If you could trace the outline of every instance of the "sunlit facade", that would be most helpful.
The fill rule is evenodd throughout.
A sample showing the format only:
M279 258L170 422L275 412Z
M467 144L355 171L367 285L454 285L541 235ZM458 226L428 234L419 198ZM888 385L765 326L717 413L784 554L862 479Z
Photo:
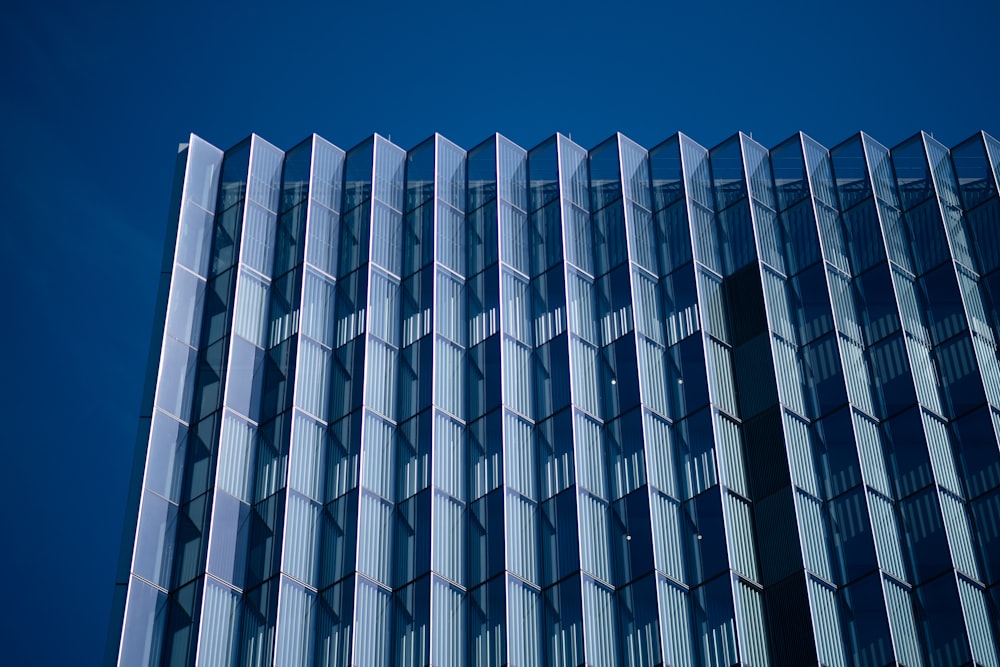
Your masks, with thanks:
M649 150L618 134L588 151L560 134L527 151L498 135L467 151L437 135L407 151L377 135L346 152L315 135L285 153L255 135L225 152L194 136L181 148L155 343L109 649L110 665L480 666L977 665L997 667L1000 602L1000 143L982 132L950 150L923 133L890 150L862 133L829 150L801 133L769 150L740 133L709 151L680 134Z

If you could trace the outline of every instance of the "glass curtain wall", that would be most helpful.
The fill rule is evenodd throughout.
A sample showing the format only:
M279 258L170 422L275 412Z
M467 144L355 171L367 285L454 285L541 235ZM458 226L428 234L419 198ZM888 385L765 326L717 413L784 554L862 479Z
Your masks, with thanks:
M346 152L315 135L284 153L255 135L224 152L193 136L180 150L148 386L144 402L108 663L119 665L458 666L929 665L972 664L999 667L1000 543L1000 232L1000 142L981 132L950 150L922 132L890 150L862 133L829 150L800 133L769 150L740 133L708 151L680 133L648 151L619 133L589 151L558 134L528 151L497 134L467 152L438 134L407 151L376 135Z

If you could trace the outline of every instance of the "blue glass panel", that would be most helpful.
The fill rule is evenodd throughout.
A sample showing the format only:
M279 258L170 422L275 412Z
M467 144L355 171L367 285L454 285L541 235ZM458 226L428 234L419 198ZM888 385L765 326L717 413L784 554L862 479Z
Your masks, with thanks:
M473 211L494 200L497 196L498 189L497 166L498 145L502 140L499 135L495 135L469 150L467 158L467 192L468 210ZM414 148L408 151L408 172L411 168L410 161Z
M580 536L577 519L576 489L570 488L544 502L540 506L539 518L540 538L540 556L542 564L543 581L548 584L558 581L580 569Z
M176 505L167 501L154 493L147 491L143 494L142 505L139 515L132 566L132 572L165 589L169 588L172 563L174 538L177 526L178 509Z
M163 639L162 635L168 610L167 594L136 578L130 578L128 597L123 624L120 649L118 655L118 665L158 665Z
M916 589L915 600L919 615L922 619L921 627L924 649L932 664L964 664L970 659L968 643L963 626L960 602L955 585L955 579L951 577L942 577Z
M619 162L619 147L618 136L615 135L589 151L590 185L590 210L596 211L617 200L622 198L621 174Z
M582 613L581 583L579 578L573 577L544 591L544 637L545 655L544 664L553 667L570 667L584 663L584 654L583 643L584 635Z
M619 145L622 163L621 167L625 198L648 211L652 210L649 175L649 159L646 150L638 144L623 136L619 135Z
M743 158L741 147L741 135L736 135L711 150L710 155L711 172L714 189L715 209L721 211L747 195Z
M762 146L745 135L740 134L748 178L750 195L759 202L774 211L777 207L774 195L772 172L767 150Z
M653 209L659 211L683 198L685 189L682 168L679 139L676 135L649 151L649 161L652 179Z
M218 491L215 495L207 567L209 572L238 588L244 588L246 573L246 562L249 544L252 512L249 506L223 491Z
M527 152L523 149L502 136L498 136L498 168L497 172L499 196L504 201L525 212L529 210L527 174L528 167Z
M559 196L558 175L558 153L556 145L556 137L552 137L529 151L528 156L528 182L530 194L530 211L537 211Z
M858 202L872 194L871 185L867 172L867 167L861 135L856 135L831 150L831 155L837 190L840 202L840 208L845 211Z
M933 195L933 186L925 152L922 134L918 134L893 149L891 153L892 163L899 189L904 209L909 209Z
M838 204L836 189L832 171L833 165L828 150L807 136L802 135L807 170L813 195L825 205L836 208Z
M783 211L808 196L809 192L809 184L807 180L802 141L801 136L797 134L770 150L770 157L777 197L777 209Z

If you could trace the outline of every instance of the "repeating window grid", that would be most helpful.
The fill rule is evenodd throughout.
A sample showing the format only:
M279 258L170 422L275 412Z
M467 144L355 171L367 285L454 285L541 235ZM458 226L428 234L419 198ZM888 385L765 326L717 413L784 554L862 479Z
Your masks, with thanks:
M904 565L901 536L892 502L879 494L868 490L868 502L877 553L882 569L902 581L906 581L906 570Z
M883 577L883 584L893 642L897 661L905 667L922 667L924 663L922 657L911 598L909 590L887 577Z
M998 667L1000 661L997 651L997 644L994 638L993 623L993 616L990 612L984 592L976 585L959 576L957 580L960 599L964 616L965 624L972 647L973 657L977 663L986 667Z
M939 444L932 440L932 436L928 434L928 443L932 450L931 454L935 465L935 475L941 482L943 486L950 488L957 485L957 478L954 477L954 462L944 463L937 459L941 458L935 453L934 448ZM879 469L884 470L884 462L877 462L863 463L862 465L872 470ZM948 516L948 509L944 506L947 504L945 500L942 500L942 509L945 513L946 525L948 527L950 520ZM974 337L974 342L977 346L976 353L980 355L980 350L978 346L981 339ZM257 344L263 347L263 337L262 335L257 339L261 341ZM882 482L877 483L868 482L876 489ZM950 499L957 503L961 510L961 502L957 499ZM949 539L951 542L951 533L952 529L949 527ZM943 494L942 499L948 498L948 494ZM950 471L944 471L947 466L950 466ZM244 300L241 295L237 300ZM248 298L245 300L250 304L250 299ZM220 478L222 474L222 471L220 467ZM995 353L991 358L995 359ZM871 477L877 477L874 473ZM717 438L719 436L717 428ZM723 465L725 465L725 461L722 461ZM669 451L668 447L664 450ZM928 418L926 414L924 418ZM878 458L882 458L880 454ZM288 544L292 544L290 540ZM728 473L726 473L727 477L728 480ZM293 512L290 508L290 513ZM886 487L888 484L886 481Z
M847 661L844 649L845 644L842 638L841 622L838 611L838 602L835 590L809 576L807 586L813 624L813 629L820 664L829 667L846 667Z
M231 348L227 364L224 405L244 411L246 417L256 420L261 418L252 400L243 406L233 403L232 387L242 385L252 387L246 394L260 389L253 386L261 379L258 374L266 339L269 280L273 259L274 237L276 228L277 188L280 181L282 153L253 136L248 177L253 198L269 207L263 208L252 202L250 196L243 202L244 216L240 253L233 309L233 340L237 343L242 338L252 342L253 347L242 354L254 354L253 368L245 369L234 366L234 352ZM245 528L243 516L249 516L250 509L245 503L222 490L220 484L212 504L206 569L230 581L239 588L244 585L246 554L241 546ZM245 497L250 495L253 450L247 451L254 441L235 419L229 425L233 437L227 444L222 472L226 477L224 482ZM223 518L222 512L236 512L239 516L235 526ZM273 197L267 192L266 188L273 188ZM218 486L220 469L215 471Z
M969 519L964 504L960 499L945 491L941 491L939 495L944 523L954 565L958 570L975 580L981 580Z

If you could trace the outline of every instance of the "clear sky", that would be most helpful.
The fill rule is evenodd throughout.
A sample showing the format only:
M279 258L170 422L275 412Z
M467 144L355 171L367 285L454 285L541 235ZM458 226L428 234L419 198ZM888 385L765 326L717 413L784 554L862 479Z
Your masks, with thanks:
M469 148L497 130L527 148L560 130L588 149L618 130L649 148L679 130L709 148L740 129L770 147L800 129L830 147L862 128L890 147L923 128L950 146L981 129L1000 137L1000 85L996 46L1000 12L998 0L793 2L508 1L303 3L217 2L69 2L9 4L0 25L0 115L5 134L0 169L3 240L0 244L0 334L6 359L1 377L0 572L5 581L0 627L0 662L11 665L100 665L103 655L177 144L193 132L224 149L254 131L284 149L315 132L346 149L377 131L407 149L435 131Z

